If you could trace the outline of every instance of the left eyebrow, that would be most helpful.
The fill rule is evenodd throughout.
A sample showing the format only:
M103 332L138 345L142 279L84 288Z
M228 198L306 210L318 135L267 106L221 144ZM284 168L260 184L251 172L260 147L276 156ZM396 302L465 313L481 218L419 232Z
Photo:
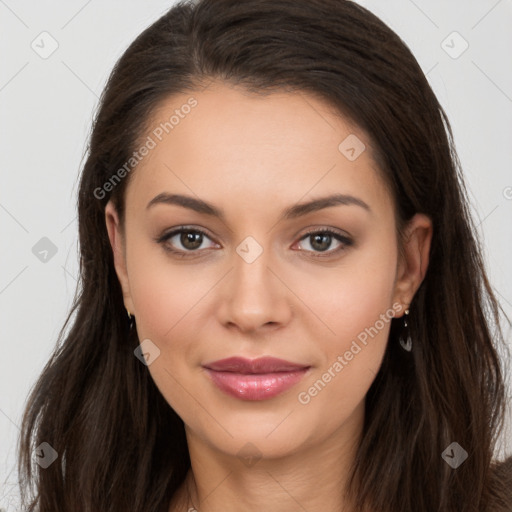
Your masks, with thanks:
M307 202L294 205L285 209L281 215L280 220L294 219L325 208L342 205L354 205L362 208L371 213L369 205L361 199L348 194L335 194ZM222 210L207 202L193 197L179 194L171 194L163 192L159 194L150 201L146 207L148 209L157 204L163 204L176 205L193 210L199 213L217 217L225 222L225 214Z
M361 199L348 194L335 194L325 197L316 199L305 203L301 203L288 208L282 214L281 219L293 219L315 211L334 206L343 205L355 205L360 207L371 213L371 209L368 204Z

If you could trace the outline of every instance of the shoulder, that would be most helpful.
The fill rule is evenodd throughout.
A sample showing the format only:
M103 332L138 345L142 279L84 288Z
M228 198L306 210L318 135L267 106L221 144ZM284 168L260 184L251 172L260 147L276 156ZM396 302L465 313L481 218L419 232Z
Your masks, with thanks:
M489 512L508 512L512 511L512 455L506 459L506 460L492 463L490 470L489 491L490 505Z

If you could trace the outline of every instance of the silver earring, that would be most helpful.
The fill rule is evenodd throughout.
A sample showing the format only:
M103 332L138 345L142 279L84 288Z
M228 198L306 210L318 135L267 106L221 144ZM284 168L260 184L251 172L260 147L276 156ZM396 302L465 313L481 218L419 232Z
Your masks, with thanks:
M399 338L399 342L401 346L405 351L410 352L412 349L412 341L408 327L407 317L409 314L409 309L406 309L404 315L403 329L402 333ZM404 334L406 335L405 340L404 338Z

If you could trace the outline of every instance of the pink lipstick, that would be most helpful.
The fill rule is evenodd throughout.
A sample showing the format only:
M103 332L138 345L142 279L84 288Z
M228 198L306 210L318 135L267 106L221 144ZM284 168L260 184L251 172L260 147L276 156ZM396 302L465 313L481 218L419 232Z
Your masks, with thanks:
M289 389L302 379L310 367L306 365L299 364L272 357L263 357L252 360L240 357L231 357L203 365L215 385L224 392L230 395L243 400L262 400L269 399Z

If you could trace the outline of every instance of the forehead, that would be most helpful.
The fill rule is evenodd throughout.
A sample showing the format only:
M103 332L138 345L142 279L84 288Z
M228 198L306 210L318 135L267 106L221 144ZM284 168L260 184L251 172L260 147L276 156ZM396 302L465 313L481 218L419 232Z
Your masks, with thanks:
M137 166L127 191L127 204L147 202L158 193L178 190L223 203L226 195L253 202L288 197L288 202L296 202L308 194L316 195L327 192L364 193L368 201L389 202L389 195L372 156L371 142L365 133L345 119L328 103L303 92L276 92L266 95L253 94L241 88L221 83L214 83L204 90L182 93L166 98L152 114L142 141L151 139L153 147Z

